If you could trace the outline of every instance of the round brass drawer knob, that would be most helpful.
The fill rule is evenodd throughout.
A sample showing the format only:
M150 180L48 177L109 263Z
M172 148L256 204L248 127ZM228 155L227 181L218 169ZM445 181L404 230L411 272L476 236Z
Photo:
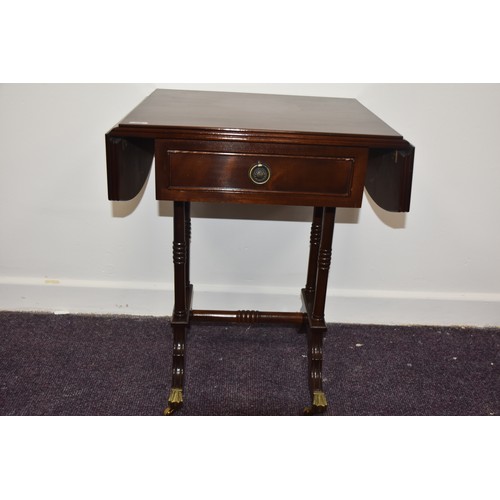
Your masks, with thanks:
M265 184L270 179L271 173L270 169L264 164L259 161L259 162L250 168L249 172L249 176L253 183L260 185Z

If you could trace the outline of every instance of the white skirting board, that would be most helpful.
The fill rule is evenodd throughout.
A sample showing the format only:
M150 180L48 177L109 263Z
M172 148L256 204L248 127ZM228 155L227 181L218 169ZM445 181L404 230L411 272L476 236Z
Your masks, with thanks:
M425 325L500 326L500 294L416 292L407 291L363 290L349 290L330 288L326 308L326 322L401 325ZM149 282L125 282L12 278L0 278L0 311L38 311L58 313L107 314L121 314L151 316L170 316L173 306L173 289L171 285ZM301 310L300 290L279 287L200 285L194 285L193 309L296 311Z

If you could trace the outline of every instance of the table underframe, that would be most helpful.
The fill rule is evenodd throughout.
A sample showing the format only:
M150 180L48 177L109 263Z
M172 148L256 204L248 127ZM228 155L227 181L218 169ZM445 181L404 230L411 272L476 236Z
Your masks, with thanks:
M307 332L308 376L310 398L310 405L304 408L304 414L316 414L326 412L327 401L323 388L322 374L323 354L323 336L327 329L324 313L332 251L332 245L336 207L314 207L310 238L310 246L306 284L302 291L302 301L306 312L227 311L219 310L192 310L193 287L190 281L190 250L191 230L190 201L174 201L173 234L174 292L174 308L171 320L173 339L172 381L168 404L164 414L169 416L182 407L184 398L184 382L186 331L191 322L208 321L222 323L278 323L293 324L305 327Z

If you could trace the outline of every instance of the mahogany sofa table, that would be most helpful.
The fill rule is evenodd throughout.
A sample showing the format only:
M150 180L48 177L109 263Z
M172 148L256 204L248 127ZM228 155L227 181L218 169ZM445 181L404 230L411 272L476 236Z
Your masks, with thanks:
M183 404L184 362L186 330L193 321L289 323L307 326L308 372L311 401L304 413L320 413L325 411L327 402L322 385L322 344L326 325L324 316L336 207L360 207L365 186L375 202L385 210L398 212L409 211L414 152L413 145L354 99L196 91L156 90L106 134L106 148L109 200L131 200L142 190L155 156L156 194L157 200L172 200L174 205L173 220L174 306L171 322L173 333L172 385L165 414L170 414ZM189 277L190 241L190 202L296 205L313 207L310 250L306 282L301 294L305 312L205 311L192 309L193 288Z

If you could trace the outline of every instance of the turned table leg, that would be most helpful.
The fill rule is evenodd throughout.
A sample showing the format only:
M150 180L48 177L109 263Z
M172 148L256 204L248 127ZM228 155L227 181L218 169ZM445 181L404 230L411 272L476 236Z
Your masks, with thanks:
M311 400L311 406L304 409L305 414L325 412L327 406L327 401L323 389L322 373L323 353L323 334L327 331L324 312L325 307L329 272L331 263L332 245L336 209L332 206L324 208L315 208L311 233L311 243L307 283L303 293L308 316L308 350L309 384Z
M174 216L173 220L174 230L173 252L174 274L174 308L171 323L173 334L172 384L167 407L164 414L169 415L182 406L183 398L185 341L186 332L189 322L190 294L189 271L190 212L188 202L174 202Z

